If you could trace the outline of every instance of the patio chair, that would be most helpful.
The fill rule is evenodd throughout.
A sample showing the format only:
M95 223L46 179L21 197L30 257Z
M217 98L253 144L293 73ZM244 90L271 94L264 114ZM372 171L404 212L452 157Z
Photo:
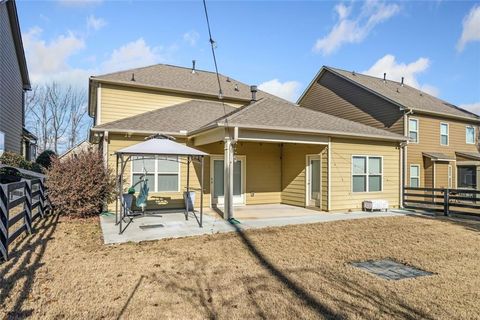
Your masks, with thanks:
M134 196L133 194L126 193L122 195L123 199L122 204L123 216L126 217L132 218L136 216L142 215L142 212L136 211L133 210L132 207Z

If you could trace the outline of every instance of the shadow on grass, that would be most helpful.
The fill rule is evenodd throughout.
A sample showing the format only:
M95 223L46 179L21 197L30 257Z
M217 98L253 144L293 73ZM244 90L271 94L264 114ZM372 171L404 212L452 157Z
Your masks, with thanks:
M46 217L37 221L34 225L34 233L16 241L14 246L10 248L11 255L9 260L0 265L0 277L1 281L0 294L0 308L5 308L5 301L7 297L13 300L12 306L8 312L8 318L16 319L29 317L33 310L22 310L23 305L28 298L35 280L37 270L43 265L42 259L49 241L53 238L53 234L57 226L58 218L58 214L51 214ZM19 289L15 288L17 283L21 283Z
M117 318L117 319L121 319L125 311L129 305L133 297L137 291L144 278L143 274L139 279L131 293L128 298L126 302L122 308Z
M442 215L426 214L416 213L407 216L427 220L433 220L456 225L460 226L468 230L476 232L480 232L480 217L471 217L467 216L453 215L449 217Z

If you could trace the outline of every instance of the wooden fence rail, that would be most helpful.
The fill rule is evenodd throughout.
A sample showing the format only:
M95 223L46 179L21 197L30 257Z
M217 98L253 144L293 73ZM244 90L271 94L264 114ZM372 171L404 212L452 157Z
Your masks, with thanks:
M9 251L9 245L22 234L31 234L33 230L32 224L37 218L45 216L51 209L44 183L44 178L36 178L29 180L23 180L19 182L15 182L4 184L0 184L0 258L8 261Z
M403 198L403 204L405 208L419 209L440 212L447 216L454 214L460 214L480 217L480 191L469 189L428 188L424 188L404 187Z

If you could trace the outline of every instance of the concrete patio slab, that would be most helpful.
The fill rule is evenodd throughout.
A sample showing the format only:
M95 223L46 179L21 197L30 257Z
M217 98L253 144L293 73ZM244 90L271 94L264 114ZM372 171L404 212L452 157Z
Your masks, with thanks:
M397 210L386 212L363 212L341 213L329 213L283 205L253 205L236 209L235 217L242 223L234 226L227 222L213 210L208 209L203 217L203 227L200 228L194 215L189 213L189 219L185 220L184 212L160 212L153 216L137 217L122 234L119 234L119 228L115 223L115 214L104 214L100 216L101 227L105 244L111 244L129 242L134 242L194 236L237 231L238 228L243 230L270 227L276 227L289 225L317 223L333 221L383 217L401 216L412 213L401 210ZM252 216L252 212L257 214Z

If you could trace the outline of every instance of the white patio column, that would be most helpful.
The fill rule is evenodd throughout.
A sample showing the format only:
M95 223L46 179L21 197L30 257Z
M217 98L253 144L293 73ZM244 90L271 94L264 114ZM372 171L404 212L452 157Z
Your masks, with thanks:
M230 138L225 138L224 143L224 219L229 219L233 217L233 147L232 142Z

